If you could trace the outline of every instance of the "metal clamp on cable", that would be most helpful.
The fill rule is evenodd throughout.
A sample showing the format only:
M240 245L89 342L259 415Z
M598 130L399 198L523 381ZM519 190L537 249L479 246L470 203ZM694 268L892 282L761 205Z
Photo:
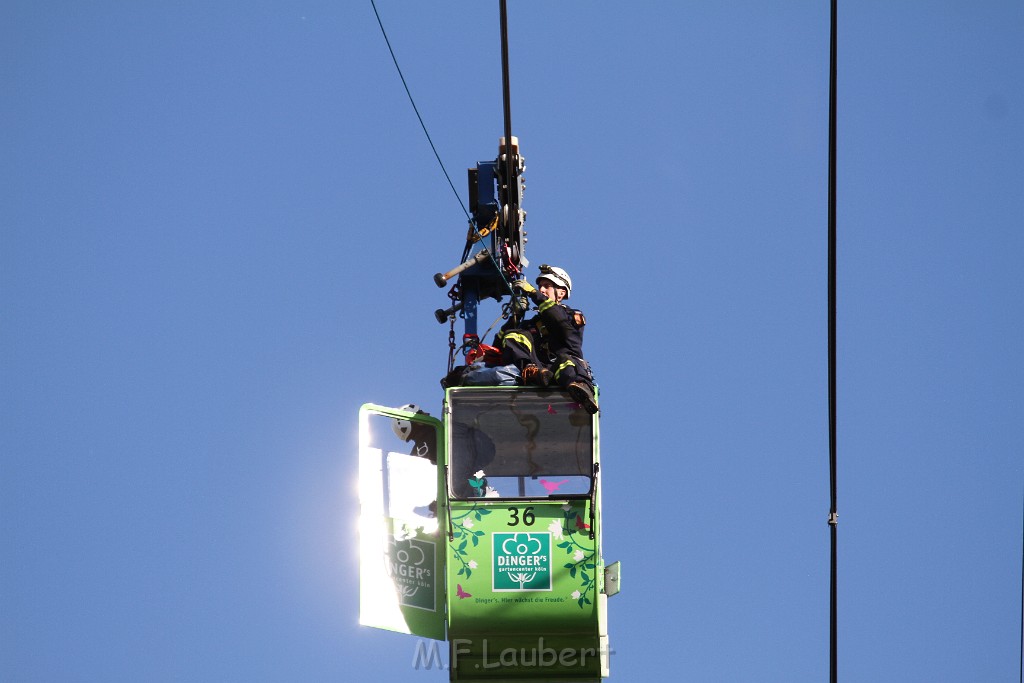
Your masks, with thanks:
M828 520L828 525L833 526L837 526L838 516L837 512L830 512Z

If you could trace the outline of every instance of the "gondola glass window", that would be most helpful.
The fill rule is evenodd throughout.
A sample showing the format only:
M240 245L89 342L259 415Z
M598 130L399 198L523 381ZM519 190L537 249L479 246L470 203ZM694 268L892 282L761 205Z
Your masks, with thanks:
M458 499L481 498L559 498L590 495L594 465L594 419L564 392L514 388L460 388L449 391L448 431L450 460L449 482L452 497Z

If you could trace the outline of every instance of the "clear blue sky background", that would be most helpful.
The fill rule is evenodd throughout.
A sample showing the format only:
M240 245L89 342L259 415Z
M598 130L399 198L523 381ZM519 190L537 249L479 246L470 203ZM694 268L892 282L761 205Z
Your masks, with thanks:
M0 678L6 681L297 680L440 681L446 673L411 671L415 638L357 627L356 416L360 403L416 403L439 414L448 331L431 314L448 301L430 278L459 260L466 224L406 98L368 2L69 2L6 0L0 7ZM828 506L826 282L828 2L510 2L513 122L525 155L530 260L561 264L574 275L574 302L589 316L587 352L602 388L606 558L624 562L624 591L610 603L616 681L823 681L828 670ZM1024 152L1024 6L1019 0L840 2L839 131L839 678L846 681L1010 681L1018 677L1020 649L1024 380L1021 363ZM497 1L380 2L379 10L431 134L463 197L464 168L494 157L502 128Z

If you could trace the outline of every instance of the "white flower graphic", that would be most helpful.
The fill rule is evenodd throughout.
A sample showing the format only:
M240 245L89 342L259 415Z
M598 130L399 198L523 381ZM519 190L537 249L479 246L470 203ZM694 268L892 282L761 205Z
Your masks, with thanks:
M484 497L489 498L495 498L500 496L499 492L495 488L488 486L486 489Z
M478 565L476 561L471 559L468 563L469 568L472 569L476 569Z
M584 552L581 550L576 550L573 556L574 561L577 562L581 561L584 557Z
M563 529L560 521L556 520L552 520L548 527L548 531L557 539L563 538Z
M562 510L567 512L572 509L572 505L568 503L561 505Z
M483 470L478 470L478 471L474 473L473 477L477 479L484 478L485 474Z
M581 596L580 592L578 590L574 590L571 595L571 596L574 600L578 600Z
M468 518L463 521L463 526L466 528L472 528L474 525L473 520Z

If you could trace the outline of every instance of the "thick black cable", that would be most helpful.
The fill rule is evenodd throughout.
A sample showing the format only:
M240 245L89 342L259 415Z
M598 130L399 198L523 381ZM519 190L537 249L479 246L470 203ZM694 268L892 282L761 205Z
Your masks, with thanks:
M516 235L510 228L509 224L519 227L519 215L518 180L514 175L510 91L510 79L508 43L507 5L506 0L499 0L501 57L502 65L503 115L505 145L505 173L506 195L508 211L506 224L503 231L505 239L511 242ZM510 292L514 301L515 295L510 286Z
M506 196L509 201L508 208L508 220L512 223L518 223L518 205L513 188L514 181L513 168L512 139L509 66L508 43L507 10L506 0L500 0L500 31L502 70L503 109L505 144L505 170ZM507 237L511 238L511 232L507 232Z
M830 501L829 523L831 544L830 581L830 683L837 683L837 494L836 379L836 165L837 43L837 0L831 0L829 119L829 168L828 191L828 373L829 421Z
M376 17L386 43L405 90L433 152L445 176L463 211L472 224L472 219L461 197L455 187L441 159L415 103L403 74L398 63L396 56L387 35L376 7L374 0L370 0Z

